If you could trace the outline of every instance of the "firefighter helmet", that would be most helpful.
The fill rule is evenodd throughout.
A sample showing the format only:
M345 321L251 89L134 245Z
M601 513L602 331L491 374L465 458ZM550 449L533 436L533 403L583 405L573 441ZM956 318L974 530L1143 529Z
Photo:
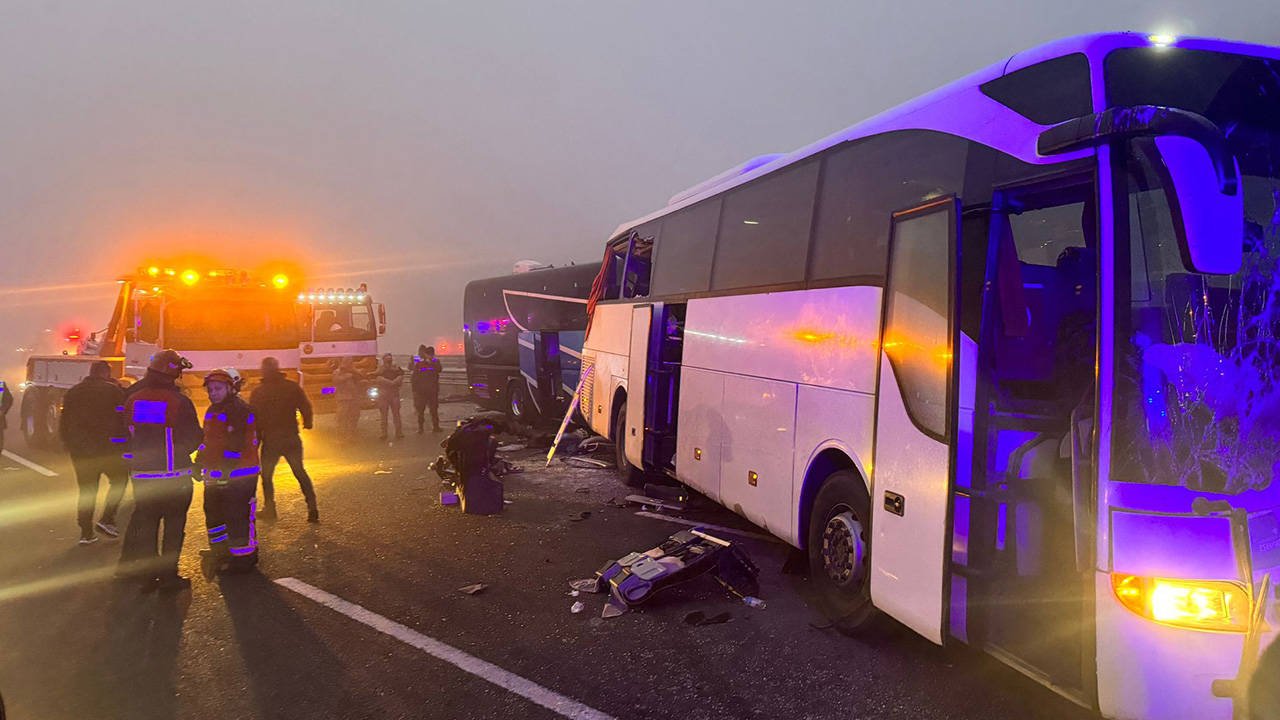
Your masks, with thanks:
M233 368L217 368L206 374L203 384L206 386L212 381L220 381L226 383L234 393L238 393L242 389L243 383L243 378L239 372Z
M193 367L191 363L176 351L171 349L164 349L152 356L149 369L175 378L179 377L183 369L189 369Z

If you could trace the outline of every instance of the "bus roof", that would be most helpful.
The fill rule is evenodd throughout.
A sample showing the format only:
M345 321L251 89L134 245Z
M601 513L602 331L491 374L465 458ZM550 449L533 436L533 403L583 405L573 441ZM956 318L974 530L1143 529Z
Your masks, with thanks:
M981 92L981 85L991 80L1044 61L1079 53L1089 58L1094 109L1105 107L1104 86L1100 75L1103 58L1114 49L1163 45L1185 49L1203 50L1280 59L1280 48L1206 38L1177 38L1170 42L1144 33L1128 32L1084 35L1057 40L1017 54L801 148L790 153L758 158L771 158L765 163L749 161L677 194L665 208L617 226L611 239L638 225L720 193L842 143L896 130L930 130L963 137L1033 164L1055 163L1090 155L1091 149L1045 157L1036 153L1037 136L1052 125L1039 125Z

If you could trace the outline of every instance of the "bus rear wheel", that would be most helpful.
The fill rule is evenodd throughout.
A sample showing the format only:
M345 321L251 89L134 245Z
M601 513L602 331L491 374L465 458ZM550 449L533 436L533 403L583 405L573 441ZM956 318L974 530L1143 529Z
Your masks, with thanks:
M880 627L882 617L872 603L870 593L870 530L869 519L870 503L863 480L854 471L842 470L833 473L826 478L816 496L810 518L807 542L810 577L818 593L818 602L822 611L843 634L858 636L868 635Z
M529 395L526 382L522 380L512 381L508 389L508 414L513 421L528 425L535 425L538 421L538 414Z
M31 449L43 449L48 444L47 425L47 417L49 410L47 406L48 401L44 388L30 387L23 392L20 414L21 431L26 446Z
M626 415L627 405L623 400L619 405L615 417L613 431L613 439L615 446L615 460L619 477L626 486L636 488L644 487L645 482L644 472L633 467L626 458L625 446L626 432Z

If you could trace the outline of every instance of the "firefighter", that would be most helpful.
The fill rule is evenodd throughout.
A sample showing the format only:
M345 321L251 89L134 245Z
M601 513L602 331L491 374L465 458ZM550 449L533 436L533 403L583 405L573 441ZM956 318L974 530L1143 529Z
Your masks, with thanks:
M204 439L195 461L205 488L203 506L211 549L201 552L203 572L208 579L223 570L247 571L257 564L257 543L254 516L259 468L259 442L253 410L239 395L244 380L236 369L215 369L205 376L204 385L211 404L205 415Z
M66 393L59 419L59 435L71 458L79 486L78 521L81 533L79 543L84 546L96 542L94 517L101 476L107 475L109 487L101 518L96 524L97 529L112 539L119 535L114 521L128 484L128 472L121 454L120 446L128 438L122 413L126 393L112 377L110 365L106 361L96 360L90 366L89 375Z
M355 368L353 360L349 357L343 357L331 377L335 390L335 400L337 405L338 427L343 437L348 441L355 439L361 408L362 398L360 394L362 376Z
M121 577L140 580L144 593L158 588L169 591L187 588L191 582L178 574L178 562L183 542L187 515L192 498L192 454L201 443L202 433L194 405L176 386L183 369L191 368L191 363L174 350L166 349L154 354L144 378L127 389L124 410L128 430L125 457L134 488L135 508L126 531L121 560ZM163 544L158 537L163 525Z
M12 406L13 402L12 395L4 381L0 379L0 452L4 451L4 436L7 425L7 415Z
M314 486L303 464L303 447L298 428L298 415L301 414L303 428L309 430L313 428L313 410L309 400L299 384L285 377L276 358L267 356L261 363L262 382L251 394L250 404L258 417L258 430L262 443L261 451L262 463L261 473L264 505L260 515L264 520L275 520L277 515L274 497L273 474L278 461L284 457L299 484L308 508L308 522L319 522Z
M377 402L380 414L381 429L380 440L388 440L388 413L390 412L394 421L395 429L395 439L403 439L401 412L401 387L404 371L395 364L392 354L386 353L383 357L383 362L375 376L375 386L378 390Z
M411 386L417 418L419 435L424 433L425 411L429 408L432 420L433 432L441 431L439 420L439 383L442 369L440 361L435 355L434 347L422 345L419 349L419 354L415 357L412 365Z

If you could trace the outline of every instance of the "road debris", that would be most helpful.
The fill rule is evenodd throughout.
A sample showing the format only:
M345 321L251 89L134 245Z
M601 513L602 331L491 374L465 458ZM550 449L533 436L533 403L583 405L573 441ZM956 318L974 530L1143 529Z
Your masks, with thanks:
M570 608L570 612L574 614L581 613L585 608L585 604L581 601L575 601Z
M489 586L484 583L474 583L458 588L458 591L467 595L475 595L482 592Z
M625 499L630 503L640 505L647 509L665 509L675 511L684 511L687 506L683 503L664 500L641 495L627 495Z
M704 574L709 574L739 599L749 597L763 606L763 602L752 596L758 591L758 569L742 549L729 541L707 534L699 528L678 531L658 546L644 552L632 552L603 566L594 578L571 581L571 588L584 592L609 593L609 604L613 609L606 608L603 617L614 617L649 600L653 595L669 587L686 582Z
M569 521L578 522L587 519L591 517L592 513L591 511L582 511L569 517Z

